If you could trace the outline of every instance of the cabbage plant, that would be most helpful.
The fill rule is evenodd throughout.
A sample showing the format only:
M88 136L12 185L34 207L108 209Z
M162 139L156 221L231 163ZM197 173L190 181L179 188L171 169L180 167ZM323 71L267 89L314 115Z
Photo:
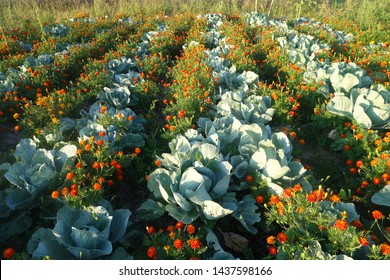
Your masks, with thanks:
M52 150L38 149L35 142L30 139L21 139L16 147L14 154L16 162L12 164L3 165L3 169L7 170L4 176L10 185L6 190L1 192L0 199L0 207L1 211L0 222L0 240L4 241L11 237L24 231L29 228L31 224L30 209L36 207L42 195L50 189L61 184L67 172L66 167L74 163L77 148L73 145L65 145L61 148L57 150Z
M374 194L371 198L372 203L383 206L387 206L390 207L390 185L386 185L378 192Z
M237 219L247 230L253 233L257 231L253 225L260 220L260 214L256 212L257 208L254 198L250 195L245 195L241 201L237 200L235 192L229 190L230 181L233 174L231 165L219 151L219 147L207 139L190 142L187 137L180 135L169 143L171 153L165 153L158 159L161 163L161 167L152 172L149 177L148 188L154 196L154 206L159 207L159 211L152 210L150 206L153 202L148 201L141 206L139 210L142 216L145 212L149 218L154 214L154 219L167 212L172 217L186 224L192 223L199 218L206 224L230 215Z
M390 128L390 92L380 85L376 85L368 89L367 88L357 89L352 89L348 96L340 92L335 93L335 97L331 99L327 105L327 110L338 115L347 117L354 120L367 129L372 128Z
M54 259L95 259L104 256L110 255L113 251L113 243L119 240L125 234L131 212L126 209L120 209L116 210L108 209L102 206L96 206L85 209L76 209L66 206L57 211L56 223L53 229L43 228L38 229L32 236L27 245L27 253L31 254L33 259L47 258Z

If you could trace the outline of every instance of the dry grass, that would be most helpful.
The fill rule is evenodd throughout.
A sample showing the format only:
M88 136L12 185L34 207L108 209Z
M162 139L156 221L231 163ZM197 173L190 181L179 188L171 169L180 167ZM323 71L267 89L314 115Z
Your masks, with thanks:
M296 17L299 13L303 16L308 16L320 20L326 17L331 18L335 17L352 19L363 25L370 26L380 25L385 26L390 26L388 15L390 11L390 0L316 0L316 5L308 5L309 0L264 0L151 0L146 1L141 0L0 0L0 27L17 27L23 18L28 17L44 22L57 22L74 17L77 13L84 12L88 13L90 17L111 16L117 14L126 15L163 13L167 15L186 12L199 13L219 12L224 13L257 11L263 13L269 13L273 16L291 18ZM303 3L300 10L299 3Z

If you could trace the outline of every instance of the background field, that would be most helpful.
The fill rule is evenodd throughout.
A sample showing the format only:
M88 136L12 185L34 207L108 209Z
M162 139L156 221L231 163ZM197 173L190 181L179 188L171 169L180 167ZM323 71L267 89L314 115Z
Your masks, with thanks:
M273 16L290 18L301 16L313 17L319 20L340 18L352 20L359 24L362 28L388 32L390 27L390 20L388 16L390 12L390 0L286 0L206 0L170 0L166 1L158 0L145 1L139 0L20 0L0 0L0 26L17 26L21 18L28 17L33 17L39 20L60 21L73 16L79 12L88 12L91 17L120 14L136 14L143 13L148 14L160 12L169 15L176 13L190 12L194 13L217 12L223 13L256 11L269 14Z

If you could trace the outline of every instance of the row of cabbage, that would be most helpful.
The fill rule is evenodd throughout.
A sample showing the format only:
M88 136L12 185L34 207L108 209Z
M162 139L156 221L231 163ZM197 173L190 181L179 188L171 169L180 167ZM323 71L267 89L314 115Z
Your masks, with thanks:
M328 99L333 95L326 107L328 111L338 115L343 116L355 121L362 126L366 128L380 129L389 128L390 124L390 92L383 87L383 85L373 83L371 79L363 69L354 63L322 61L317 58L319 53L326 52L332 49L330 45L322 42L310 35L300 33L293 29L289 28L287 24L283 21L274 19L270 19L263 15L251 14L247 18L247 24L254 26L272 26L276 27L280 30L280 34L275 34L275 39L288 54L291 62L297 66L305 68L304 78L306 82L314 82L320 85L318 92ZM333 36L336 37L336 41L343 43L349 42L354 39L352 34L345 34L339 31L334 31L326 25L307 19L297 19L295 24L300 25L304 24L318 28L323 28Z
M32 224L31 210L36 206L45 192L54 185L61 189L70 166L74 166L77 147L71 144L67 144L64 134L70 131L77 131L80 141L89 139L93 137L95 141L101 140L109 143L112 153L128 148L143 147L146 138L143 125L146 121L138 116L129 107L137 105L137 98L132 92L135 84L144 82L132 58L123 57L108 62L108 68L112 77L111 86L103 89L99 94L96 102L86 111L80 112L81 118L77 119L67 118L61 119L58 132L45 134L45 142L55 147L51 150L37 148L38 139L22 139L17 145L13 155L16 161L13 165L6 163L1 165L1 170L5 172L4 178L11 184L9 188L1 192L1 240L4 241L27 230ZM128 209L120 209L114 210L108 201L101 201L98 205L90 206L85 209L65 206L56 213L42 213L44 219L56 219L55 229L40 228L33 235L27 245L26 252L32 255L33 259L50 256L57 259L93 259L109 255L113 258L131 258L120 246L113 254L112 249L112 243L117 241L125 234L131 213ZM14 84L6 81L18 81L14 77L27 78L27 67L46 65L50 63L51 59L50 55L41 55L36 58L28 57L20 69L9 71L4 80L5 91L12 91ZM143 58L148 57L148 45L152 36L157 35L156 30L144 34L137 48L137 54Z
M271 121L275 111L271 106L271 97L255 95L259 76L250 70L238 74L227 58L230 47L218 28L223 25L223 17L219 15L206 15L211 30L205 35L216 46L212 49L206 50L206 62L213 67L213 76L218 78L218 102L215 106L212 118L202 118L198 120L198 130L190 129L183 135L179 135L169 143L171 151L158 157L161 166L151 173L148 182L148 189L152 192L154 199L150 199L141 206L142 213L154 219L160 217L166 213L185 224L189 224L199 220L210 229L207 239L217 252L214 258L234 258L228 253L223 251L213 231L216 221L230 215L236 219L250 234L256 234L257 230L256 225L261 219L254 197L249 194L242 196L250 185L243 178L250 174L257 181L266 183L270 194L281 195L284 189L299 184L306 192L310 192L312 188L306 177L307 173L302 164L292 158L292 144L287 136L281 132L273 132L267 123ZM322 206L324 212L332 211L338 216L343 210L348 212L350 221L359 217L352 203L339 203L333 205L323 201ZM186 48L194 47L198 42L191 42Z

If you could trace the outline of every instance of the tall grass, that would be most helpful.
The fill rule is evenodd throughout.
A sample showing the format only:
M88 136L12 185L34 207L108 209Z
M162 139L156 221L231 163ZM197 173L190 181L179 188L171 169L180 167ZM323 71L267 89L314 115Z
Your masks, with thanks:
M325 18L344 18L353 20L365 27L373 28L377 26L384 28L389 28L390 0L256 0L143 0L0 0L0 27L17 27L23 18L35 19L44 22L58 22L73 17L80 12L86 12L92 17L120 15L154 14L159 13L170 15L176 13L182 13L186 12L199 13L219 12L223 13L246 12L257 11L263 13L268 13L276 17L294 18L299 15L311 17L319 20Z

